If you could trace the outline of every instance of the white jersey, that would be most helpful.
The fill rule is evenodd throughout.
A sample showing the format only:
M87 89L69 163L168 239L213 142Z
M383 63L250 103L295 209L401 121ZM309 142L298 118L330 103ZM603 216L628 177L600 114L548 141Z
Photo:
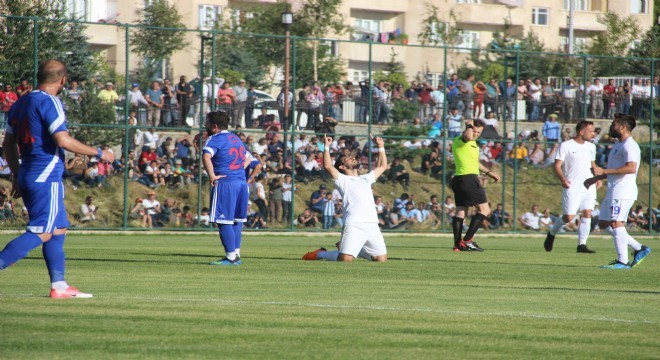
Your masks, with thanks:
M364 175L358 176L349 176L339 173L337 178L335 184L341 195L343 200L344 220L346 225L354 223L378 223L378 219L376 211L375 203L371 187L375 180L374 172L372 171Z
M581 144L572 139L561 143L554 160L559 160L563 161L563 171L566 178L570 183L569 192L586 190L582 184L585 180L592 177L591 166L596 157L596 146L590 142L585 142ZM596 186L592 185L588 190L596 193Z
M637 174L641 160L641 154L639 146L631 136L624 141L615 143L609 154L607 169L616 169L624 166L629 162L636 162L635 174L613 175L607 175L608 184L607 193L607 197L614 200L628 199L637 200L638 190L636 180Z

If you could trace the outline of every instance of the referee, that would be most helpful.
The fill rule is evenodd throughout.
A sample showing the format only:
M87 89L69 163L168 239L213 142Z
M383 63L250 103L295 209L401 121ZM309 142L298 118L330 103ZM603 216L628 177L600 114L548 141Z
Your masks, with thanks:
M476 141L482 133L485 125L482 120L477 119L471 124L467 124L466 129L461 135L453 139L452 148L455 164L455 175L451 181L451 186L455 195L457 210L456 214L452 221L452 226L454 237L454 251L484 251L472 239L491 211L487 199L485 190L481 185L478 178L479 172L483 172L497 182L501 178L479 163L479 147ZM470 206L476 206L477 212L472 218L464 239L462 237L463 222L467 211Z

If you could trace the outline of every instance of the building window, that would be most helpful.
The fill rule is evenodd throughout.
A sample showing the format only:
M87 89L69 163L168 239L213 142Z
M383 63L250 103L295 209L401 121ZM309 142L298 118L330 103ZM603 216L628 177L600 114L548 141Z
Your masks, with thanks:
M448 28L448 23L444 22L437 22L435 21L428 25L430 31L431 37L431 41L436 44L444 44L444 37L446 36Z
M479 38L479 32L469 31L463 31L459 36L459 41L455 46L462 48L468 48L466 49L459 49L460 52L471 51L468 49L476 49L480 47Z
M459 4L480 4L481 2L481 0L456 0L456 3Z
M366 81L370 78L369 77L368 71L354 70L352 70L352 79L354 84L358 84L362 81Z
M88 0L66 0L63 2L66 12L66 13L69 18L84 21L89 21L88 5L87 7Z
M321 51L325 51L328 56L337 57L339 56L339 44L337 40L333 39L325 39L320 41L319 46L320 44L320 49Z
M564 0L564 5L563 9L566 10L570 10L570 6L572 1L573 9L573 10L578 11L590 11L591 7L591 1L589 0Z
M382 31L382 24L383 24L382 20L359 19L355 19L355 28L359 30L364 30L375 33L381 33Z
M198 24L199 28L206 30L215 28L216 21L218 21L222 12L222 6L206 5L199 5L199 20Z
M532 24L536 25L540 25L547 26L549 22L549 9L547 8L532 8Z
M574 52L579 53L586 51L588 44L589 38L579 37L574 37L573 42L573 47ZM562 49L564 49L564 51L568 51L568 38L566 37L562 37L561 42Z
M634 14L648 14L649 10L649 0L631 0L631 13Z

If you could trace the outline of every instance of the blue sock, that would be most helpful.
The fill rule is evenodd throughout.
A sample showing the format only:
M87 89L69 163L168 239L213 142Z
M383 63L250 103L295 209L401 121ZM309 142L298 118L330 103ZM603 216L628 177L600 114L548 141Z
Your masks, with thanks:
M224 248L226 253L230 253L235 252L235 237L234 232L233 225L225 224L218 224L220 237Z
M239 249L241 248L242 238L242 231L243 223L241 222L235 222L232 226L234 233L234 239L235 249Z
M7 244L0 254L0 270L7 268L23 258L33 249L42 244L41 240L37 234L29 232L24 233Z
M64 281L65 265L64 241L66 236L64 233L59 235L53 235L51 239L43 244L42 251L50 277L52 283L59 281Z

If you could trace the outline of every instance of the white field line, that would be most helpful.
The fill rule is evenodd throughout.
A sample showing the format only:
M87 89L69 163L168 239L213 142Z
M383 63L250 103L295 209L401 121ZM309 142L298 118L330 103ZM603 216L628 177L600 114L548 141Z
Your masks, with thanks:
M261 305L287 307L292 306L316 308L352 310L364 310L394 312L431 313L473 316L487 316L506 317L529 318L538 319L578 321L593 321L619 323L644 324L656 324L656 322L651 320L645 320L625 319L602 316L569 316L550 314L523 312L496 311L492 312L442 309L430 308L405 308L382 306L363 306L297 302L273 301L257 301L225 299L190 298L168 297L113 297L109 296L95 299L135 300L146 301L169 302L187 302L210 303L218 303L232 305ZM28 294L0 294L0 299L33 297L37 297L40 295ZM74 301L94 301L92 300L71 300Z

